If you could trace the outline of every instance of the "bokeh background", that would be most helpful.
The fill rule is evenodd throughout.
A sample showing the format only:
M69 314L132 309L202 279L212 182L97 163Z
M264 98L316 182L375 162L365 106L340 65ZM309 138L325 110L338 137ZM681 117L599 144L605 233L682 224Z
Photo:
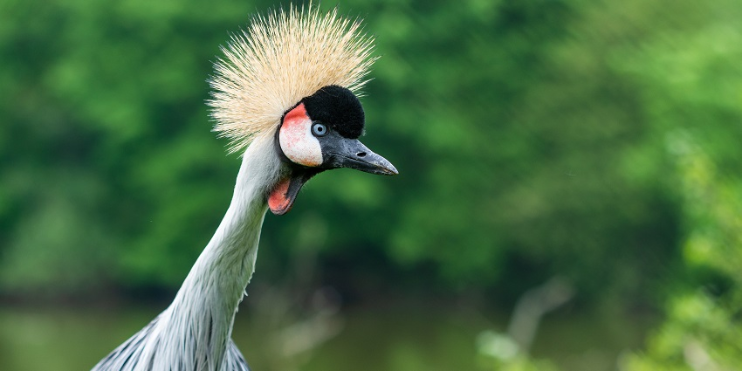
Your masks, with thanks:
M368 114L366 144L392 161L402 174L391 179L347 171L330 172L310 181L289 215L266 217L257 271L237 319L234 338L255 370L733 370L742 363L742 4L737 0L690 1L484 0L350 0L321 3L321 8L364 19L365 31L377 39L377 61L362 101ZM270 1L115 0L0 0L0 370L86 370L164 309L218 224L229 203L239 161L212 132L205 101L210 96L207 81L221 46L254 15L278 5Z

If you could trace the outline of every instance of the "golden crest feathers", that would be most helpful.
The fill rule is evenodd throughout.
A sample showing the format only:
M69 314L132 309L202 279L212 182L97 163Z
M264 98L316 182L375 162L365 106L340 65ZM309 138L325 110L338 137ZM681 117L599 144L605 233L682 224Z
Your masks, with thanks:
M230 153L245 149L256 136L274 132L284 112L294 106L303 98L311 95L324 86L335 85L345 87L357 94L365 82L364 78L375 59L370 55L373 39L362 34L358 20L352 21L339 17L336 8L326 14L309 4L308 8L291 6L287 12L281 9L267 15L254 17L246 30L238 35L234 35L227 47L222 47L224 57L215 62L215 74L210 80L212 98L208 103L212 108L211 117L217 121L213 130L230 140Z

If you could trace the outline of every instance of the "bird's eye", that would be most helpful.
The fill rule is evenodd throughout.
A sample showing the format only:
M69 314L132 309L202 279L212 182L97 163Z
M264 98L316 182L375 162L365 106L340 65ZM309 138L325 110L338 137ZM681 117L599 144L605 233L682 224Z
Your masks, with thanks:
M318 137L321 137L327 134L327 128L324 124L317 122L312 125L312 134Z

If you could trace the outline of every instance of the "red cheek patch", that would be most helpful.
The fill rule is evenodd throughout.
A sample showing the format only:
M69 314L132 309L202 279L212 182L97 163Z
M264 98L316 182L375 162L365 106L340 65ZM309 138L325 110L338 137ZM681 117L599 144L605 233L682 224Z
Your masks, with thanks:
M284 116L282 125L279 132L279 142L284 155L294 163L306 166L312 167L321 165L323 161L320 145L318 141L311 133L311 120L306 111L304 104L301 103L291 110Z
M304 103L301 103L287 113L284 117L284 125L288 124L291 125L292 123L299 122L309 119L305 108Z

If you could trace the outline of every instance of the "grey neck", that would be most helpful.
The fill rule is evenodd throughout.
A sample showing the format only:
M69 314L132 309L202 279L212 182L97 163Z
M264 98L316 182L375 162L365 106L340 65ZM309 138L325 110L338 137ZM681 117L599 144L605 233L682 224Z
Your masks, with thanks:
M283 167L274 149L272 136L255 139L244 155L231 204L216 232L194 265L169 308L161 314L157 325L159 329L157 351L152 353L154 365L161 362L164 367L155 369L169 369L180 364L182 369L219 371L224 359L238 305L246 293L245 289L254 272L261 228L267 208L266 194L276 182Z

